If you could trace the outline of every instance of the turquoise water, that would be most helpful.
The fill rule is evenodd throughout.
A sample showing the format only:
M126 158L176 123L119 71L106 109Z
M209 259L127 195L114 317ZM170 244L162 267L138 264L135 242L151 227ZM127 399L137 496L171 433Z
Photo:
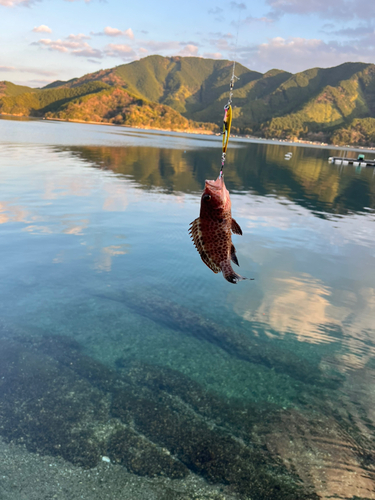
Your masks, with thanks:
M3 438L23 442L31 452L55 454L84 467L93 467L104 454L136 474L151 477L162 475L181 480L188 474L198 474L213 484L224 484L223 494L249 498L375 498L373 457L375 406L374 374L375 304L375 178L373 168L337 167L326 160L337 150L232 140L224 178L232 199L232 213L242 228L243 236L233 236L242 275L253 279L233 286L204 266L188 235L188 224L199 215L200 194L206 179L215 179L219 170L220 138L144 131L114 127L34 121L0 121L0 340L3 344L3 374L9 385L1 386ZM42 413L55 423L68 407L73 409L62 437L56 438L53 429L41 431ZM64 445L74 435L82 455ZM162 463L156 471L150 463ZM283 158L291 150L291 161Z

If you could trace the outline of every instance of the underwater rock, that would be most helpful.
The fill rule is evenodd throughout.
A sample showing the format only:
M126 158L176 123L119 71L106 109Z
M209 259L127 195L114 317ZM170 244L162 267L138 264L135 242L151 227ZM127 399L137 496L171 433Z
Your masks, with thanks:
M94 426L106 422L108 401L105 395L92 386L84 379L78 377L75 373L49 357L26 348L17 342L7 341L0 341L0 434L7 439L26 444L29 451L60 456L73 463L85 467L94 467L98 462L102 451L99 443L95 439Z
M149 397L144 399L126 390L119 390L114 396L111 414L126 423L134 422L135 429L160 446L165 447L192 471L205 477L209 482L229 484L237 493L249 495L254 500L267 498L295 500L305 498L313 499L318 497L311 493L303 492L301 485L290 474L283 465L274 460L263 451L246 446L229 434L218 428L212 429L205 420L182 406L177 412L177 403L174 408L166 406L155 398Z
M173 458L167 449L161 449L153 443L129 428L125 428L113 434L108 442L107 452L110 457L125 466L130 471L136 474L152 477L164 475L174 479L186 477L189 473L188 468L183 465L180 461Z
M206 390L197 382L187 377L181 373L168 367L158 366L143 362L133 361L123 372L123 377L133 385L148 388L153 394L158 394L159 400L171 401L171 397L177 398L189 407L193 411L203 418L209 419L212 424L228 430L246 442L251 438L254 423L261 421L268 422L273 418L277 418L278 408L273 404L264 402L260 405L249 401L243 402L236 400L227 401L216 396Z
M272 405L239 403L228 401L207 392L196 382L171 369L141 363L123 364L121 372L112 370L82 353L79 344L72 340L59 337L41 337L32 339L0 340L0 433L6 440L24 444L29 451L62 457L77 465L87 468L96 466L104 454L136 474L152 477L165 476L174 479L183 478L193 473L203 477L210 483L221 484L240 498L256 500L298 500L319 498L311 485L301 481L298 475L280 459L277 446L272 452L273 435L277 436L278 442L285 436L291 412ZM335 426L334 417L325 420L331 426ZM300 419L298 411L294 410L294 420ZM307 428L310 417L303 417ZM349 430L346 442L351 444Z
M273 346L264 341L250 337L245 334L235 330L231 330L201 316L180 305L170 301L156 294L145 293L132 293L122 292L118 294L96 294L102 299L113 300L124 304L135 312L167 327L210 343L224 350L229 354L238 358L249 362L263 365L279 373L286 374L300 382L335 389L341 384L342 380L339 374L333 375L323 374L319 366L311 363L305 359L301 359L293 352Z
M364 465L361 458L368 452L374 449L374 441L361 444L353 437L356 433L355 425L349 425L349 420L345 422L344 418L335 419L334 415L329 413L325 414L318 405L314 406L315 419L308 411L298 411L290 409L282 413L278 422L272 429L264 427L261 438L265 446L274 454L282 457L284 462L290 464L303 482L304 486L310 485L318 495L325 499L337 498L344 499L370 500L375 498L375 461ZM348 415L349 419L353 421L353 415Z

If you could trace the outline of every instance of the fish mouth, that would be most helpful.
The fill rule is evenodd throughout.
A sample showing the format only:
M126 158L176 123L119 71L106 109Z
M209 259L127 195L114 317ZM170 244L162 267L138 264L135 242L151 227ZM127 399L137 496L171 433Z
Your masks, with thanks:
M205 182L206 188L208 187L212 189L219 190L221 190L222 189L224 184L223 177L219 177L215 180L206 180Z

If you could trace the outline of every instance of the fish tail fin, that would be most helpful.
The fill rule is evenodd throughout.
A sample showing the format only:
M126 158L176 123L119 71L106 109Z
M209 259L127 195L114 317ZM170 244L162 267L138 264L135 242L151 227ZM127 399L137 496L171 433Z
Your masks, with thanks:
M244 277L243 277L235 272L232 268L230 261L228 261L221 264L221 268L224 278L229 282L235 284L240 281L249 279Z

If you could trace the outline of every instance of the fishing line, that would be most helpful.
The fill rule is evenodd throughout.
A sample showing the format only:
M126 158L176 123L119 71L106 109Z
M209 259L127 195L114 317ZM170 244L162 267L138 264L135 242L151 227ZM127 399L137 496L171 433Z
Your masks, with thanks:
M220 171L219 178L222 178L223 174L223 169L225 164L226 156L227 149L230 135L230 131L233 114L232 107L232 100L234 84L235 80L241 79L235 75L235 62L237 51L239 30L240 26L241 12L243 4L239 4L239 17L237 27L236 39L235 46L233 63L232 72L230 83L230 88L228 101L224 108L223 129L222 136L223 134L222 145L221 170Z

